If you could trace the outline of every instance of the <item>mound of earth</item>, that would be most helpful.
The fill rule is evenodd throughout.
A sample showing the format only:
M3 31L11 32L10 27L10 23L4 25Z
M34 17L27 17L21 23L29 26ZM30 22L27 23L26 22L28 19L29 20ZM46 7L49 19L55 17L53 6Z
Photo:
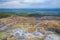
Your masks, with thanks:
M17 21L21 23L28 23L26 24L30 23L29 27L31 24L35 26L36 25L39 23L41 23L37 26L35 27L41 27L45 29L45 30L52 31L59 33L60 33L60 20L54 20L56 19L60 19L60 17L50 16L46 16L39 18L43 20L36 20L36 18L32 17L27 17L15 16L11 16L13 17L5 18L0 19L0 23L5 24L7 24ZM45 19L47 20L44 20ZM50 19L51 19L51 20L50 21Z

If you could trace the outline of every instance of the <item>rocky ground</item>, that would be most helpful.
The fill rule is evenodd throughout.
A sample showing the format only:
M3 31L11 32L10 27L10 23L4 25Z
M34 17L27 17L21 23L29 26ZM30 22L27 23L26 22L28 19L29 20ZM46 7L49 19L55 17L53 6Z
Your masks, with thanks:
M60 38L59 34L60 36L60 20L55 20L58 19L60 18L58 17L52 17L54 18L49 17L47 17L51 19L47 19L46 17L39 18L31 17L25 17L15 16L11 16L13 17L4 18L0 19L0 36L1 34L0 39L3 40L5 38L7 40L16 40L14 39L19 40L60 40L59 36ZM56 18L57 19L55 19L55 18ZM2 29L3 29L3 30L2 31ZM5 35L2 35L3 34Z

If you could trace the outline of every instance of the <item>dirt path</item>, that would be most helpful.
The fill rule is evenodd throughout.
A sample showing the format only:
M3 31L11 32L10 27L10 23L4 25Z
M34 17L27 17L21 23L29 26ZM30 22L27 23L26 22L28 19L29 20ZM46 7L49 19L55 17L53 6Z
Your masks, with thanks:
M15 21L11 23L6 25L1 28L0 27L0 31L7 29L8 27L12 25L17 23L19 21Z

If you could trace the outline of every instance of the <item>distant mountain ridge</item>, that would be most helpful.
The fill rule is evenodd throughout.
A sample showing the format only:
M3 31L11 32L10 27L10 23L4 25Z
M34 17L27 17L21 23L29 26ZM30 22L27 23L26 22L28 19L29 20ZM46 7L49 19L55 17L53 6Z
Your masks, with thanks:
M0 12L4 12L4 14L8 13L6 14L14 14L15 13L19 15L28 16L38 17L45 16L52 16L50 15L55 16L60 16L60 8L57 8L53 9L55 8L49 9L41 9L43 8L37 9L32 9L28 8L27 10L27 8L23 8L22 10L22 8L18 9L14 9L6 8L0 8ZM11 13L9 13L9 12L10 12Z
M42 12L40 11L45 12L56 12L54 11L59 12L60 10L60 8L56 8L54 9L55 8L49 9L44 8L43 10L43 8L37 9L39 8L35 9L31 8L32 9L28 8L22 8L16 9L4 8L0 8L0 13L1 11L4 12Z

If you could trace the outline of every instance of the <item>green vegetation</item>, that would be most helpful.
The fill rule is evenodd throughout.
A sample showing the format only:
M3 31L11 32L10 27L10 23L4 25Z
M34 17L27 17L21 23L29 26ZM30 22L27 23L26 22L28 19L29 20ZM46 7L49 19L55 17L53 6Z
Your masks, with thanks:
M6 40L6 39L8 32L0 32L0 39L5 40Z
M15 13L13 14L14 13L4 12L0 12L0 18L4 18L9 17L13 15L17 15Z
M42 38L36 38L36 40L45 40Z
M4 18L9 17L13 15L14 15L18 16L16 15L21 16L32 17L37 17L48 16L58 16L52 13L51 14L47 13L43 13L37 12L24 12L20 13L16 12L0 12L0 18Z

